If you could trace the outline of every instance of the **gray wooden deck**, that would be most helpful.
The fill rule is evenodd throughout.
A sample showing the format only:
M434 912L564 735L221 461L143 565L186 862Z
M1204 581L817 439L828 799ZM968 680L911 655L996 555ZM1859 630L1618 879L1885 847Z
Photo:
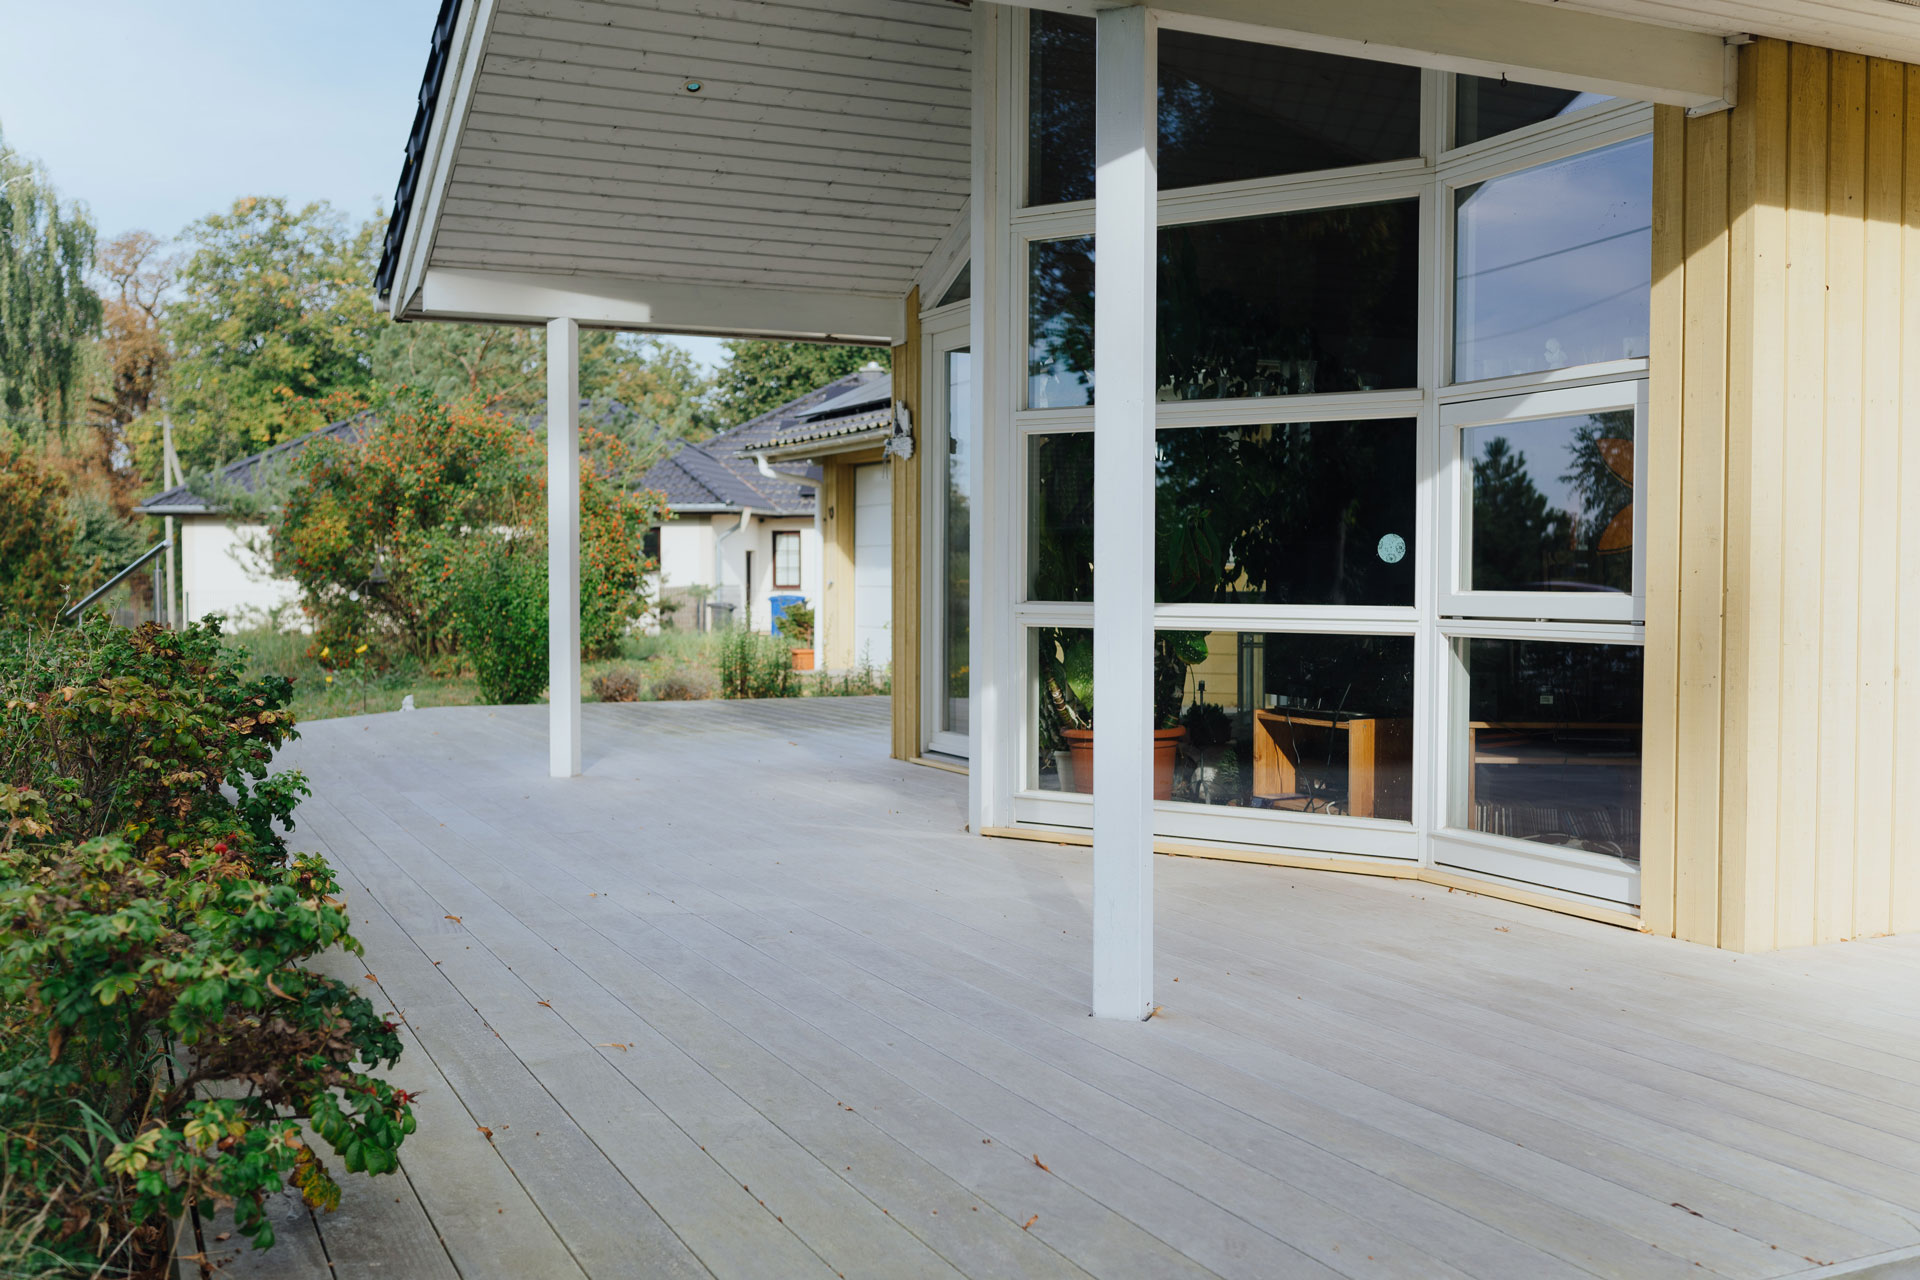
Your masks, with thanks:
M287 1277L1379 1277L1568 1278L1916 1274L1920 1260L1920 938L1742 958L1419 884L1186 859L1158 861L1160 1017L1128 1026L1089 1019L1087 850L966 835L963 778L885 759L885 700L588 706L586 778L545 779L544 709L448 709L314 723L288 758L314 782L295 845L324 851L342 871L367 960L338 966L406 1017L408 1050L393 1079L424 1094L401 1176L352 1180L336 1215L283 1206L281 1249L240 1259L229 1274Z

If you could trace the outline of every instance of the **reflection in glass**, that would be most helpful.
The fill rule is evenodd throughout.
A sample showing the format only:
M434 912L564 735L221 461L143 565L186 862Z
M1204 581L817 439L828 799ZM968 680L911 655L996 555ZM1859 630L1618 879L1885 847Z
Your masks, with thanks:
M969 351L962 349L948 352L946 360L947 486L944 504L944 551L943 562L944 652L942 656L945 694L941 725L945 731L965 735L969 729L970 545L969 476L970 453L969 428L971 417Z
M1628 409L1586 415L1472 427L1463 432L1462 449L1469 475L1471 515L1467 590L1632 592L1634 525L1634 414Z
M1155 636L1155 798L1180 802L1406 821L1412 820L1413 640L1409 637L1161 630ZM1037 688L1034 785L1047 790L1086 791L1092 789L1092 637L1086 630L1040 628L1034 631Z
M1091 236L1032 243L1029 252L1029 372L1028 407L1036 409L1086 406L1093 402L1094 259Z
M1419 233L1418 201L1410 200L1164 228L1159 232L1158 323L1158 395L1161 400L1232 398L1412 387L1417 381Z
M1029 166L1027 204L1036 205L1091 199L1094 193L1095 22L1091 19L1035 10L1029 17Z
M1485 833L1591 851L1637 863L1640 843L1643 650L1638 646L1474 639L1462 641L1469 675L1467 826Z
M1028 599L1039 601L1090 601L1093 597L1093 464L1094 436L1089 432L1032 435L1028 445Z
M1413 420L1396 420L1166 429L1156 435L1156 600L1161 603L1413 605L1417 431Z
M1454 146L1461 147L1534 124L1574 113L1614 99L1604 95L1469 75L1455 76L1455 101Z
M1167 30L1160 34L1158 133L1159 186L1162 190L1352 166L1412 157L1419 154L1420 72L1412 67ZM1088 18L1036 11L1029 18L1028 205L1039 205L1091 199L1094 193L1095 22Z
M937 306L944 307L970 299L970 260L962 264L958 273L938 301Z
M1375 163L1419 155L1420 71L1413 67L1164 29L1159 36L1159 185L1162 190Z
M1468 381L1648 355L1651 260L1651 138L1640 138L1464 188L1456 192L1455 380Z

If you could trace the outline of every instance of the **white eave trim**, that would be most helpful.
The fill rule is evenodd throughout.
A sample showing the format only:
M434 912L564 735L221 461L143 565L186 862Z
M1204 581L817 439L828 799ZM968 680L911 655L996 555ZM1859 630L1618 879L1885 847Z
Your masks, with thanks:
M392 318L401 319L424 276L452 168L451 159L459 142L484 56L486 40L496 8L495 0L466 0L461 4L452 38L453 50L430 125L421 174L417 180L387 301Z
M893 433L890 426L884 425L842 435L828 436L755 450L755 455L765 457L771 461L832 456L841 453L865 451L885 441Z
M1458 73L1512 78L1630 99L1682 106L1696 113L1729 107L1733 100L1732 58L1724 36L1520 0L1170 0L1153 5L1163 27L1256 42L1276 43L1333 54L1406 63ZM1016 6L1091 15L1114 0L1008 0Z
M604 276L552 275L431 268L401 318L532 324L558 317L574 318L584 327L730 337L758 337L870 345L898 345L906 332L903 297L670 281L647 281Z

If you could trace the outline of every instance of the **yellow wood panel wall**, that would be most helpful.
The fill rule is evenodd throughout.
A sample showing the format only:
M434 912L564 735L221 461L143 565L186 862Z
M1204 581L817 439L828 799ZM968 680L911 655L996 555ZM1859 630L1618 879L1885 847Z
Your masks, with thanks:
M820 646L820 666L837 671L855 665L855 589L854 585L855 515L853 468L844 457L822 458L822 480L816 499L821 516L823 592L816 621Z
M906 760L921 755L924 744L920 713L921 655L920 635L921 521L920 449L916 447L912 459L892 461L892 720L893 756ZM907 341L891 350L895 399L904 403L911 415L917 445L924 440L919 290L915 288L905 299Z
M1649 425L1648 710L1643 924L1652 931L1748 951L1920 929L1920 839L1909 835L1920 818L1920 546L1903 545L1902 510L1920 512L1920 448L1902 449L1902 423L1920 415L1920 203L1920 68L1770 40L1743 49L1738 108L1692 121L1665 107L1656 118L1652 418Z

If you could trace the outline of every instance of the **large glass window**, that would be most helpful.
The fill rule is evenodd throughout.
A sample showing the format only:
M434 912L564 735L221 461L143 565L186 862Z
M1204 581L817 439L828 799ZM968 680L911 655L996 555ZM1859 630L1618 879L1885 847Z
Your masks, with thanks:
M1647 356L1650 311L1652 139L1641 138L1461 188L1456 193L1454 377L1467 381Z
M1418 68L1164 29L1159 36L1159 187L1164 190L1354 166L1418 156L1420 147L1420 75Z
M1461 443L1470 507L1467 589L1480 591L1602 591L1628 593L1633 591L1634 509L1634 413L1629 409L1583 415L1478 426L1464 430Z
M1164 400L1228 398L1410 387L1417 382L1419 230L1418 201L1391 202L1163 228L1159 234L1159 396Z
M1506 639L1459 640L1467 673L1465 827L1478 832L1599 853L1638 862L1640 845L1643 651L1639 645L1568 643Z
M1396 420L1164 429L1158 433L1156 464L1156 599L1160 602L1358 606L1414 604L1417 429L1413 419Z
M1090 601L1093 597L1093 434L1089 432L1039 434L1028 439L1028 598L1052 602Z
M1412 67L1165 29L1159 36L1158 97L1158 185L1165 190L1355 166L1418 156L1420 140L1420 72ZM1095 23L1090 19L1037 11L1030 20L1029 71L1028 205L1041 205L1091 199L1094 193L1094 95Z
M1613 99L1603 95L1499 79L1463 75L1455 77L1454 120L1454 146L1462 147L1544 121L1571 114Z
M1412 744L1414 740L1413 639L1406 637L1161 629L1154 638L1155 797L1178 802L1407 821L1412 817ZM1035 628L1033 637L1037 690L1033 729L1038 751L1031 782L1042 790L1090 792L1096 776L1092 739L1095 700L1092 633L1085 629Z
M1029 249L1029 277L1028 408L1039 409L1076 407L1093 403L1093 322L1094 268L1092 236L1033 243Z

